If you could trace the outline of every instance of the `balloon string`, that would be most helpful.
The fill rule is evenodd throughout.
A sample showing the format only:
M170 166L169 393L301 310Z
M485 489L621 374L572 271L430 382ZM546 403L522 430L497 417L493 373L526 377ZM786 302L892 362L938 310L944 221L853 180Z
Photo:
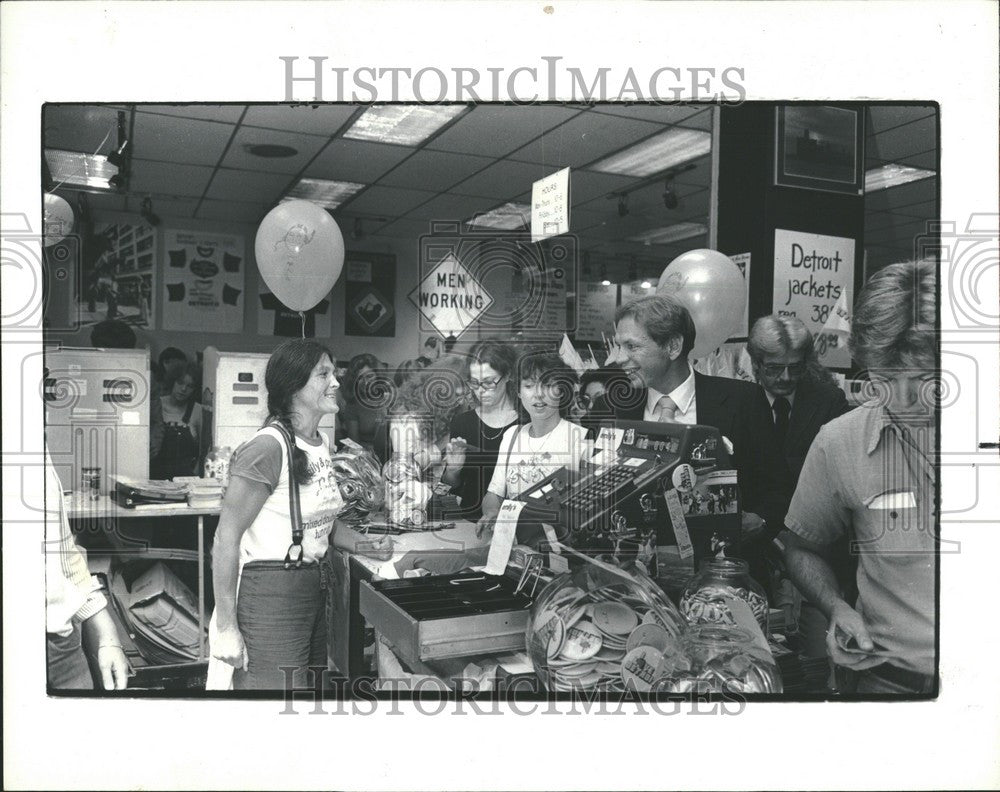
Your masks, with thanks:
M306 319L304 311L298 311L301 322L301 335L302 339L306 339Z

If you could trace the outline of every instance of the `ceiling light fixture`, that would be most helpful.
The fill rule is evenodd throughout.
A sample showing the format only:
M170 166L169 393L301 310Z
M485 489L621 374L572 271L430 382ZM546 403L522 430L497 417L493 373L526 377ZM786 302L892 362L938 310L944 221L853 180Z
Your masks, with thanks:
M277 144L265 144L244 144L243 148L247 153L260 158L273 159L286 158L294 156L298 154L298 150L290 146Z
M413 146L423 142L465 110L465 105L377 105L366 110L344 134L345 138Z
M120 144L118 148L110 153L107 157L107 162L120 169L124 165L127 152L130 146L130 141L126 139Z
M147 196L141 202L140 216L151 226L158 226L161 221L160 217L153 212L151 197Z
M865 193L873 192L932 177L937 175L936 171L916 168L895 163L889 163L882 166L868 170L865 174Z
M653 229L628 238L628 241L650 244L666 244L706 234L708 229L704 224L685 222L661 228Z
M107 156L57 149L45 149L45 156L52 179L56 184L101 190L116 189L124 186L124 177L120 176L116 167L108 161Z
M345 182L306 178L302 178L282 199L282 203L296 199L308 200L328 209L336 209L347 200L363 189L366 185L350 182Z
M652 285L649 280L643 280L640 286L643 289L648 289L652 288Z
M675 127L608 157L589 167L590 170L636 177L646 177L705 155L711 151L711 134L705 131Z
M489 211L475 216L465 223L471 228L491 228L505 230L517 230L527 225L530 220L531 207L527 204L508 202Z

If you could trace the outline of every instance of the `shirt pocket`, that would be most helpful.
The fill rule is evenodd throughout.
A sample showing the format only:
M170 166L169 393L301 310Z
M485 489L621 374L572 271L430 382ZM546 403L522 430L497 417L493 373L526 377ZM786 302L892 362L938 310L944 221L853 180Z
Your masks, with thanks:
M930 509L925 507L921 493L910 490L901 489L870 492L862 498L860 507L854 511L855 546L858 553L873 552L904 555L934 552L934 519Z

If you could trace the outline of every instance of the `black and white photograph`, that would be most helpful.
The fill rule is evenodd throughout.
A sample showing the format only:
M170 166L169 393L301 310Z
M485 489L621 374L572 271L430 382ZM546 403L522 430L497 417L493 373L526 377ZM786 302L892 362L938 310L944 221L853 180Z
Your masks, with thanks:
M998 18L989 4L959 3L947 24L940 4L910 4L913 49L896 42L867 71L830 51L800 74L755 71L778 56L725 51L726 31L704 51L665 32L673 49L656 52L625 20L667 21L667 5L622 3L602 33L597 3L477 5L478 34L463 38L447 13L471 4L172 4L210 19L218 51L193 56L175 73L147 31L190 37L160 4L65 3L66 18L50 29L28 4L7 4L4 14L3 268L5 595L5 654L5 722L73 745L60 765L39 759L38 737L8 743L4 785L13 788L891 788L995 786L995 767L978 757L950 774L931 761L951 754L944 744L894 770L881 761L831 762L830 751L887 739L896 754L924 730L969 719L968 755L987 758L1000 729L995 705L966 710L999 690L983 658L1000 644L955 603L982 595L997 545L998 319L996 182L996 80L949 86L947 54ZM670 782L610 767L578 774L616 744L708 757L719 743L732 747L734 767L681 768ZM878 36L827 3L814 21L791 24L766 3L747 6L787 38L801 27L869 52ZM779 778L760 761L766 733L796 758ZM118 734L114 761L87 747L87 722ZM562 775L518 755L522 739L572 766ZM678 19L723 18L721 4L675 3ZM44 61L9 32L67 43ZM924 58L940 45L918 80L895 60ZM432 23L424 42L408 40L402 21ZM484 44L507 25L527 46ZM614 29L624 35L603 61L594 50ZM367 54L353 34L367 20L376 24ZM152 738L164 729L183 736L183 749ZM997 71L995 40L978 62ZM108 50L79 61L83 40ZM428 47L449 30L454 52ZM137 74L99 67L128 60ZM259 54L244 45L272 33Z

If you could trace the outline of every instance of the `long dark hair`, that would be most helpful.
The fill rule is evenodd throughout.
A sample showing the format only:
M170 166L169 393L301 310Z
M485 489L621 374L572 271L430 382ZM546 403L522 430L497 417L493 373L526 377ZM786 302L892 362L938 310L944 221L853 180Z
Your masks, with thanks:
M285 427L292 438L292 470L300 484L309 483L308 456L294 442L295 433L291 417L292 399L308 382L313 370L323 357L328 356L332 363L334 357L330 350L315 340L307 339L293 339L283 343L275 349L268 361L265 373L265 384L267 391L268 422L277 421Z
M502 377L507 377L505 388L511 406L518 410L519 402L517 395L518 388L515 369L517 364L518 355L514 348L508 344L498 339L485 339L474 344L469 353L467 361L469 365L466 369L466 377L469 377L469 367L473 363L490 366Z

